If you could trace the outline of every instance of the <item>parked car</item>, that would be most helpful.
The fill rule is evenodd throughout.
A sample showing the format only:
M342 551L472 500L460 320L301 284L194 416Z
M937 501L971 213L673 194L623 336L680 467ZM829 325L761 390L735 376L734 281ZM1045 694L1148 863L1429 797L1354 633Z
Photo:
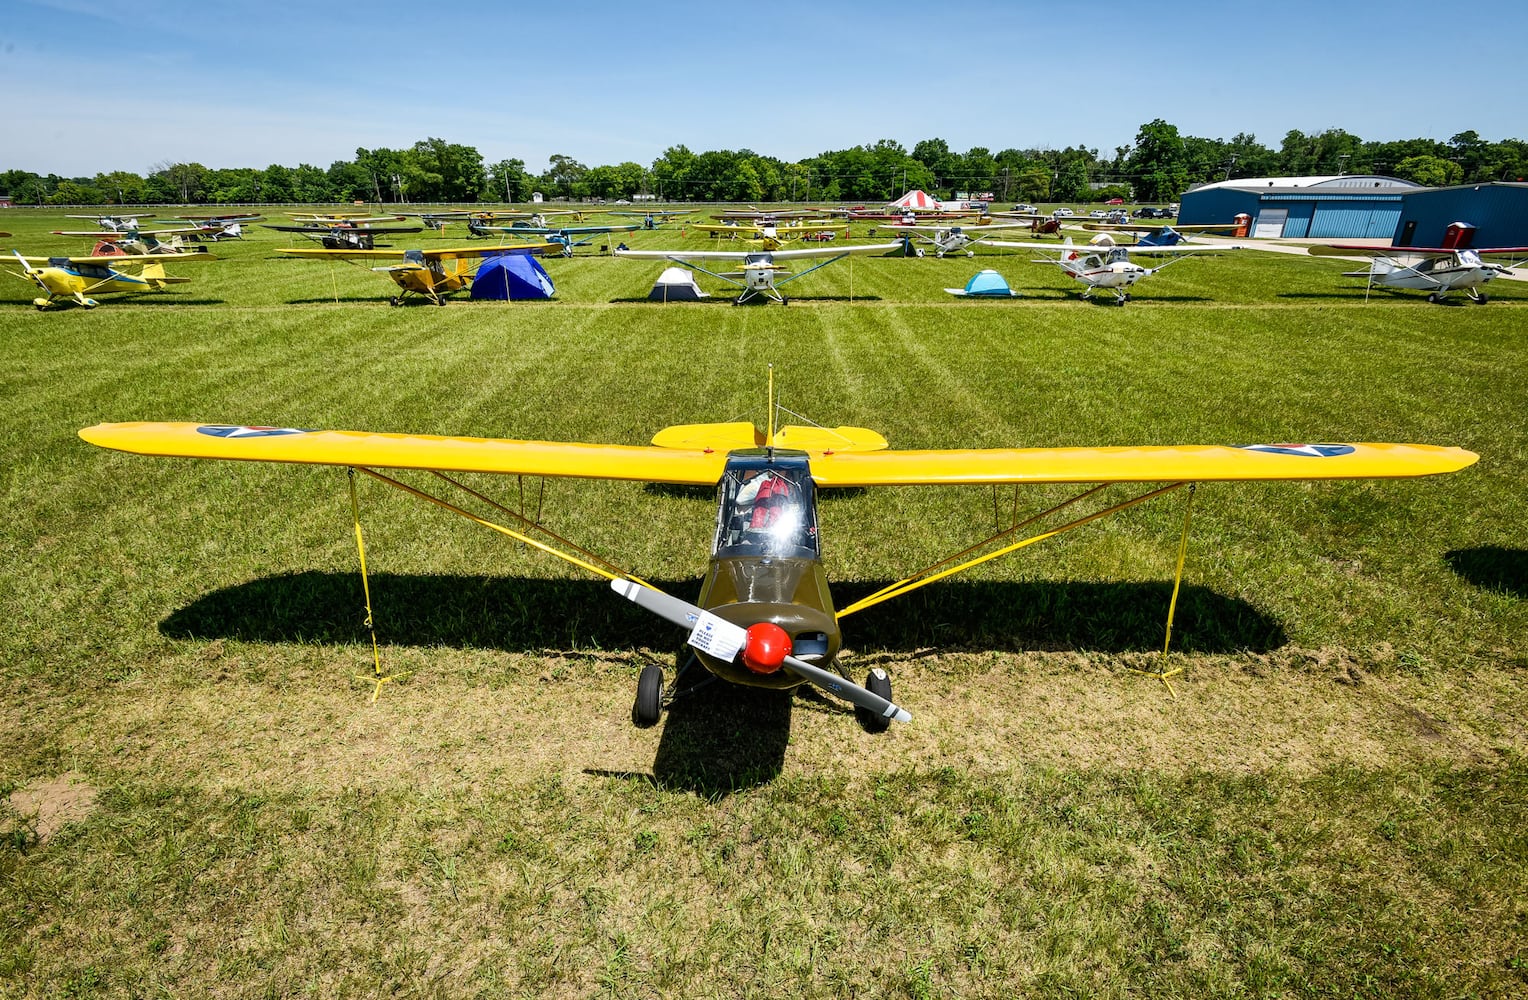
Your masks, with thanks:
M1065 207L1061 207L1054 210L1052 214L1053 219L1054 218L1072 217L1075 213L1069 208Z
M1107 205L1111 206L1124 205L1124 199L1120 198L1111 198L1104 203Z
M1168 218L1170 217L1165 209L1147 206L1139 208L1135 211L1135 218Z
M1021 213L1034 213L1037 211L1037 207L1033 205L1020 203L1013 206L1011 210L1012 212Z
M1100 219L1104 219L1108 217L1109 213L1104 210L1094 210L1089 213L1089 218Z

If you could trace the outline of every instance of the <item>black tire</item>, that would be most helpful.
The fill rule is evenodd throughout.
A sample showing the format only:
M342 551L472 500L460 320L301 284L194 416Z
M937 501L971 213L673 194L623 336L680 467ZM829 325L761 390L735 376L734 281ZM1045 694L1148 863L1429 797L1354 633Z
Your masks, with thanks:
M1440 300L1436 293L1430 293L1427 298L1428 303L1436 303Z
M398 307L402 305L401 299L397 296L390 297L389 304L392 307Z
M1478 305L1485 305L1488 301L1488 296L1486 293L1482 292L1478 294L1475 300Z
M663 670L658 664L648 664L639 675L637 694L632 713L633 724L639 728L649 728L657 723L661 714L663 691Z
M891 719L856 706L855 714L858 721L865 731L872 734L884 733L890 726ZM873 668L867 675L864 687L875 694L890 701L892 697L892 686L888 675L880 668Z

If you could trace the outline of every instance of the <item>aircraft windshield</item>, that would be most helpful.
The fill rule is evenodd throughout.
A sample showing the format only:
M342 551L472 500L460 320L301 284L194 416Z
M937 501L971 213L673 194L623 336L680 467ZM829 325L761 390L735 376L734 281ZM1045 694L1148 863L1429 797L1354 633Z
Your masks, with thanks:
M766 556L818 558L819 551L813 482L804 467L773 466L768 468L728 468L721 481L717 534L713 553L720 557L747 556Z

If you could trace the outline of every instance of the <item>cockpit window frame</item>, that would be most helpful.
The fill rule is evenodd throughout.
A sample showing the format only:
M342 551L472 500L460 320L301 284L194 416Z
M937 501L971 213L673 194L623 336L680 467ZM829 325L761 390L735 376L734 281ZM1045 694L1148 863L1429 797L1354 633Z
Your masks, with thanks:
M712 548L712 558L764 557L820 559L821 554L816 503L816 488L804 454L772 457L762 450L757 454L731 455L718 486L717 521ZM759 481L763 476L772 476L785 483L788 491L783 501L776 495L777 508L786 518L785 522L776 521L770 526L752 527L754 500L740 505L737 498L747 484ZM792 524L792 516L798 514L793 527L787 527L788 535L781 535L780 527Z

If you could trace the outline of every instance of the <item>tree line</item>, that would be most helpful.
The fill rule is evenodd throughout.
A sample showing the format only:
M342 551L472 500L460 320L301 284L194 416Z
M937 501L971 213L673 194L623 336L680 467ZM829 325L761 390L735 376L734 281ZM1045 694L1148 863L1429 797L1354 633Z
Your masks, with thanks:
M1357 173L1388 174L1431 186L1522 179L1528 175L1528 142L1519 139L1485 140L1470 130L1447 140L1366 141L1339 128L1309 134L1291 129L1276 150L1243 132L1229 140L1180 135L1176 126L1158 118L1141 126L1132 144L1114 147L1112 158L1082 146L1060 149L952 150L942 138L924 139L909 149L889 139L789 162L745 149L693 152L681 144L668 148L649 167L633 162L590 167L565 154L553 154L544 173L531 174L519 158L487 163L475 147L429 137L406 149L356 149L354 159L334 161L327 169L307 164L258 168L209 168L197 163L162 162L145 176L122 170L70 178L15 169L0 172L0 190L19 204L61 204L414 203L525 202L535 191L552 200L615 200L643 194L665 201L777 202L847 201L884 202L917 188L943 198L990 193L999 201L1100 201L1115 197L1146 202L1175 200L1193 185L1236 178Z

